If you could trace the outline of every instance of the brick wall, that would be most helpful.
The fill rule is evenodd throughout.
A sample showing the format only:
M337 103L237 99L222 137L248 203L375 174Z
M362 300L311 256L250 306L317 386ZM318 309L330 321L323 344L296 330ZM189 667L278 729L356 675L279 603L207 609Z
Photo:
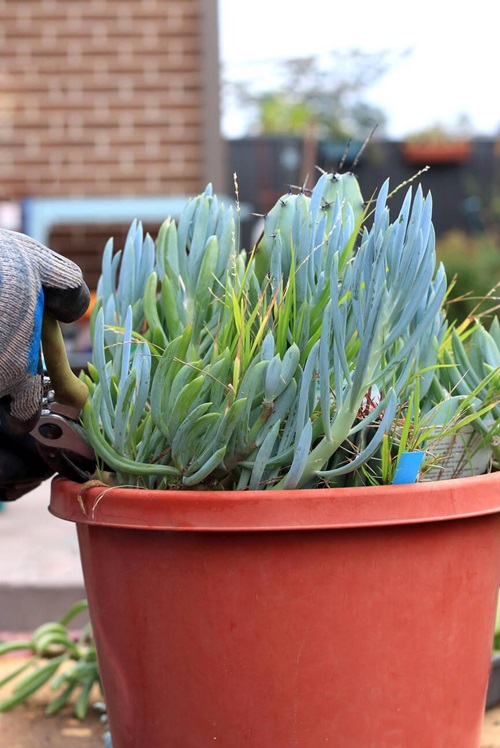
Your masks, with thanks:
M215 183L222 172L218 116L218 92L216 0L0 0L0 200L19 199L27 196L108 194L119 195L192 193L201 190L209 179Z

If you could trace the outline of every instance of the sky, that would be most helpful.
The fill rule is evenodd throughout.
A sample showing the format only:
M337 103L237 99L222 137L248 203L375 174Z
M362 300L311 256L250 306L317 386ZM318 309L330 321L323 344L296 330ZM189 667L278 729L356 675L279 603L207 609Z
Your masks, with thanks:
M262 79L271 77L277 62L289 58L314 55L325 55L335 49L348 51L355 48L373 52L391 50L401 54L398 63L364 97L383 109L388 117L387 136L399 139L437 123L454 128L464 115L469 119L472 135L490 137L500 133L500 45L498 25L498 6L496 0L476 0L459 4L442 0L421 0L417 3L392 0L355 0L351 3L325 0L219 0L219 45L223 77L231 80L255 76ZM243 136L246 122L237 111L224 111L222 122L225 137Z

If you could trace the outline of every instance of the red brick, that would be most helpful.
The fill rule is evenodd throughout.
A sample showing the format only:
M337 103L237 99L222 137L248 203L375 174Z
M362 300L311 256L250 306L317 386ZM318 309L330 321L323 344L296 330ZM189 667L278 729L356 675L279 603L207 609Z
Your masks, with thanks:
M204 104L206 77L204 14L209 6L216 12L217 0L19 0L0 0L0 162L2 166L2 199L50 195L133 195L195 193L203 189L207 180L204 158L208 158L206 117ZM102 244L83 262L93 278L98 271L96 264ZM81 236L82 226L75 232L65 227L64 251L71 254L71 237ZM218 97L217 80L211 95ZM89 227L87 240L92 241L92 231Z

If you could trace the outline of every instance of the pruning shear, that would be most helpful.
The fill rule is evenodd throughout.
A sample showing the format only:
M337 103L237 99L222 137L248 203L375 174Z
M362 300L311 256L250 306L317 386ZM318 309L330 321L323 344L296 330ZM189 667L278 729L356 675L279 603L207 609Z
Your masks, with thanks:
M44 376L44 392L40 417L31 433L37 443L37 450L47 464L56 472L71 480L82 482L89 480L95 470L96 462L94 453L79 422L80 408L58 402L56 393L48 376Z
M37 444L37 449L44 460L54 471L71 480L84 483L92 476L96 465L95 455L79 422L79 417L88 395L87 386L72 372L67 357L63 337L57 320L48 314L44 314L42 328L42 341L46 370L43 377L43 392L41 414L31 433Z

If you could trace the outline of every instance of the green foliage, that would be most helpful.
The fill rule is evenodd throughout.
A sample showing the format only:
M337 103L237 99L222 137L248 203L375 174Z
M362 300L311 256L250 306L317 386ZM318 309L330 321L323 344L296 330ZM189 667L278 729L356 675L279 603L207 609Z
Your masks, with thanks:
M81 601L73 606L59 621L46 623L37 628L30 640L0 643L0 656L15 651L28 651L32 654L21 667L17 667L0 682L0 688L11 682L15 682L11 695L0 701L0 711L7 711L24 702L37 691L48 683L55 695L46 708L46 714L51 715L56 714L71 701L74 713L78 719L83 720L87 714L92 690L96 686L100 689L100 682L95 649L90 627L86 625L75 640L67 626L78 614L87 609L87 601Z
M313 119L310 104L304 100L290 100L284 92L280 92L263 94L259 102L259 113L260 127L263 133L281 135L285 133L291 135L301 135L307 133Z
M382 77L396 60L388 51L369 53L355 49L344 52L336 51L324 58L312 57L289 59L276 68L250 81L232 82L230 92L239 110L247 110L252 118L250 128L256 134L308 135L345 141L352 137L359 137L367 130L378 124L379 132L383 130L386 118L382 110L368 103L364 97L366 90ZM265 89L261 82L265 80L268 85Z
M484 442L490 445L497 465L500 459L500 322L495 316L488 330L477 320L471 327L465 324L457 330L452 329L449 338L449 345L444 346L442 352L443 366L440 381L447 390L464 399L474 414L474 427L482 437Z
M499 291L497 287L500 279L500 236L491 231L477 234L468 234L459 230L451 230L437 240L437 256L445 264L449 278L453 281L453 286L450 290L447 314L449 319L460 323L470 315L486 312L498 303ZM488 304L485 303L487 295L491 296Z

